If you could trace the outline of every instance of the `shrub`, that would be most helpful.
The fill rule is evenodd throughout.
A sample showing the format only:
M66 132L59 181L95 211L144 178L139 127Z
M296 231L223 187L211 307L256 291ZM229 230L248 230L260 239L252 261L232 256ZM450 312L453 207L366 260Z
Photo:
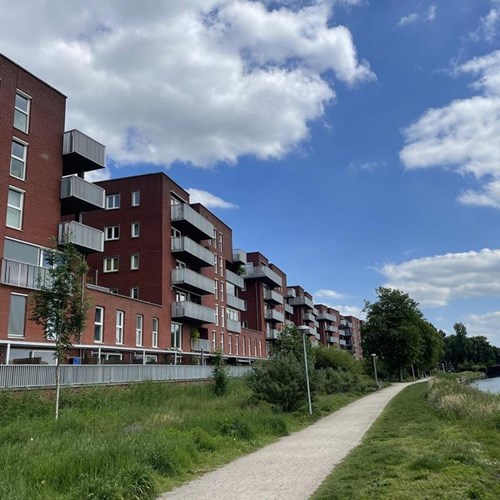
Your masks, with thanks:
M314 348L315 358L315 369L324 369L331 368L335 370L340 370L360 374L363 368L361 362L354 359L350 353L344 350L322 347Z
M212 377L214 381L214 386L213 386L215 394L218 396L222 395L226 393L229 380L228 372L223 360L222 355L219 351L213 356L214 367L212 371Z
M326 368L318 371L318 385L321 391L326 394L330 394L342 392L363 392L367 390L370 384L366 382L360 374L341 370L341 369Z

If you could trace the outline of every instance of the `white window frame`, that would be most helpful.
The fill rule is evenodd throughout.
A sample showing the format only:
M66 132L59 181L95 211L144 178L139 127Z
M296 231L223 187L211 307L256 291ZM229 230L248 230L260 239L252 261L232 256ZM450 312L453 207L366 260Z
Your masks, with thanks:
M139 298L139 287L137 286L135 286L130 288L130 298L138 300Z
M143 332L144 320L144 316L140 314L136 314L136 333L135 340L136 346L143 346Z
M100 306L95 306L94 325L94 343L103 343L104 329L104 308ZM98 311L100 311L100 317L98 321L97 314Z
M134 190L133 192L132 190L131 201L131 206L133 207L140 206L140 190Z
M231 355L232 355L232 334L228 333L228 354Z
M115 225L111 226L106 226L104 231L105 235L105 241L108 241L119 240L120 234L120 226L118 225Z
M140 223L138 222L132 222L131 225L131 238L138 238L140 235Z
M158 348L159 334L159 319L153 316L152 321L152 347L154 348Z
M8 192L10 194L11 190L20 194L20 206L10 205L7 197L7 201L6 225L6 226L13 229L22 230L23 223L24 207L24 201L25 191L15 187L9 185ZM9 210L13 210L19 212L19 227L14 226L7 223L8 219Z
M214 262L213 261L214 270L215 274L218 274L217 267L217 254L215 253L213 254Z
M214 293L216 300L218 297L218 280L216 279L214 279Z
M224 274L223 269L224 271L223 260L224 260L222 256L220 256L219 259L219 273L222 277Z
M224 329L225 325L225 310L224 306L221 306L221 325Z
M173 349L178 349L182 350L182 324L180 323L172 322L171 325L171 337L170 341L172 350ZM176 345L179 344L181 345Z
M107 195L106 196L106 210L110 210L119 209L120 207L121 200L120 193L115 193Z
M130 269L133 270L138 270L139 268L139 254L137 253L133 253L135 254L131 254L130 259Z
M220 335L220 341L221 353L224 353L224 332L221 332Z
M105 273L118 272L119 268L119 258L118 256L114 256L112 257L105 257L103 260L103 272Z
M245 338L246 337L242 336L242 354L244 357L245 353Z
M212 351L215 352L216 350L216 331L214 330L212 330Z
M220 300L223 301L224 299L224 282L221 282L220 285Z
M29 133L30 120L31 98L32 97L18 89L16 91L16 99L18 95L19 96L27 101L27 109L26 111L20 108L15 104L14 119L14 128L23 132L27 134ZM15 117L18 112L26 116L26 128L24 129L20 128L15 125Z
M28 295L26 294L17 293L13 292L10 296L9 309L8 315L7 330L8 338L25 338L25 333L26 317L28 302ZM23 321L22 334L18 335L12 334L8 329L10 325L11 321L11 305L13 296L20 297L24 297L24 310Z
M28 145L26 142L14 137L12 140L11 151L10 172L10 176L20 180L25 181L26 175L27 155L28 149ZM12 160L17 160L21 162L23 166L22 176L18 176L12 173ZM16 156L13 151L14 142L23 147L23 157Z
M117 310L116 313L116 322L115 339L115 343L118 345L122 345L124 341L124 322L125 312L121 310Z
M236 355L239 355L239 337L237 334L235 337L235 345Z
M216 303L215 305L215 322L216 326L219 326L219 307Z

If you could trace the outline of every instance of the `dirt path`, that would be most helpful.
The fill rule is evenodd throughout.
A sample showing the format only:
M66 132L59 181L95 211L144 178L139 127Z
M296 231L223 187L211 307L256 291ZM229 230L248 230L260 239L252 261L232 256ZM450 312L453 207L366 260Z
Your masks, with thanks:
M163 495L160 499L219 500L232 500L249 499L255 500L274 499L299 500L308 499L339 462L355 447L360 443L364 435L391 399L411 383L396 384L360 399L306 428L246 456L240 458L224 466Z

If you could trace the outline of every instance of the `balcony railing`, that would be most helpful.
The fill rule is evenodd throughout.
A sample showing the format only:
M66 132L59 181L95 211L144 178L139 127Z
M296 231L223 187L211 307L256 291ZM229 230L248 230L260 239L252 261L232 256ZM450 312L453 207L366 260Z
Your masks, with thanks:
M346 346L346 341L342 339L340 339L339 342L340 345Z
M276 291L272 290L264 290L264 301L269 302L276 304L283 304L283 295L280 293Z
M211 352L212 348L212 344L209 340L203 339L191 339L191 350L201 352L199 351L207 352Z
M40 289L43 285L48 286L50 282L50 277L48 269L41 267L4 258L2 259L0 281L2 284L16 286L31 289Z
M171 313L172 319L183 319L189 322L206 323L215 323L215 310L211 308L187 301L180 301L171 303Z
M295 323L293 321L289 320L285 320L285 325L289 327L294 327L295 325Z
M227 304L228 306L237 309L241 311L246 311L247 309L246 301L228 293L226 294Z
M63 144L63 160L64 164L63 169L64 175L68 175L105 168L105 146L77 130L72 130L64 133Z
M287 297L291 297L295 298L296 296L296 290L292 288L287 288Z
M327 343L333 344L336 343L336 340L334 336L328 336L327 339Z
M305 312L303 316L304 321L307 321L316 322L316 316L311 312Z
M239 321L234 320L230 319L226 319L226 326L227 330L233 332L237 333L241 333L241 322Z
M183 229L193 232L197 239L208 239L213 238L213 232L214 228L213 224L196 211L188 204L183 203L181 204L176 204L171 206L171 220L174 225Z
M214 292L215 281L189 269L173 269L171 275L171 279L172 285L176 285L188 290L202 295L213 294Z
M61 199L61 211L63 215L80 212L85 212L98 209L104 209L105 203L105 190L102 188L75 175L71 175L62 178L60 195Z
M328 332L338 333L338 327L336 326L326 326L325 330Z
M270 329L266 330L266 340L278 340L280 335L280 333L278 330L274 329Z
M171 239L171 249L172 253L177 253L183 255L185 259L190 261L201 267L213 265L213 253L186 236L181 237L176 237Z
M243 265L247 264L247 260L246 253L241 249L233 249L233 261L234 263L238 263Z
M336 322L336 316L332 314L325 312L317 312L317 319L320 321L325 321Z
M314 309L314 305L313 300L305 296L300 296L296 297L293 297L289 298L289 303L294 306L305 306L309 308L310 309Z
M287 303L285 303L284 308L286 313L293 314L294 311L293 306Z
M226 269L226 280L239 288L243 289L244 287L244 281L243 277L233 272L228 269Z
M104 233L101 231L89 226L73 221L68 222L63 222L59 224L58 241L58 245L63 245L69 242L74 244L78 249L84 253L99 252L103 252L104 242Z
M284 314L274 309L266 309L264 313L264 317L266 321L271 321L284 323Z
M245 273L244 277L247 279L260 279L267 284L273 286L282 286L282 278L268 267L263 265L259 266L253 266L249 265L244 267Z

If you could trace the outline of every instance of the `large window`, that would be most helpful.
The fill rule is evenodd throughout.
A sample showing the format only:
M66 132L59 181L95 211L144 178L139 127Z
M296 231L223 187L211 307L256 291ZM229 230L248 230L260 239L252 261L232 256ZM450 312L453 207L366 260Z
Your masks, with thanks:
M171 323L171 347L174 349L182 349L182 324L176 323Z
M14 127L28 134L29 123L30 103L30 98L25 94L19 91L16 93L15 104L14 123Z
M159 322L158 318L152 318L152 347L157 349L158 345L159 323Z
M11 296L9 312L8 327L8 337L24 337L24 330L26 310L27 296L13 293Z
M142 346L143 344L143 324L144 318L143 316L138 314L137 316L136 314L136 345L138 346Z
M105 273L112 272L117 272L119 269L119 258L117 257L108 257L104 259L104 265L103 269Z
M21 191L14 188L10 187L8 191L7 213L6 220L6 226L16 229L21 229L22 227L23 204L24 198L24 193Z
M106 208L107 210L116 209L120 208L120 194L118 193L116 194L111 194L106 196Z
M14 139L12 142L11 156L10 169L10 175L19 179L25 180L26 168L27 145L20 141Z
M120 229L118 225L114 226L109 226L105 227L105 241L118 240L119 238L120 233L119 229Z
M118 310L116 312L116 344L123 344L124 336L124 311Z
M95 310L94 334L94 341L99 343L103 342L103 331L104 313L104 309L101 307L96 307Z

